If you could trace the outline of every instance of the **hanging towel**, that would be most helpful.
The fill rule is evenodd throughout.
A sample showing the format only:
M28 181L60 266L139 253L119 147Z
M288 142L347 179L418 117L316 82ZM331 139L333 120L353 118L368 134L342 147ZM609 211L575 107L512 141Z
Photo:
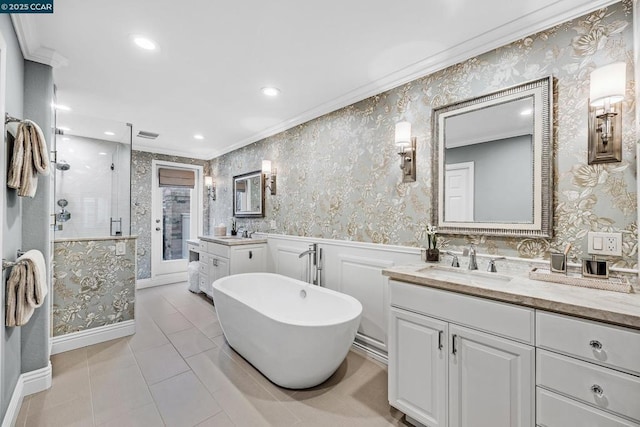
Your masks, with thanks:
M34 309L40 307L43 303L48 291L46 277L46 266L42 252L35 250L30 250L16 260L16 264L12 269L7 283L6 310L6 326L21 326L27 323L34 312Z
M13 154L9 168L7 182L7 186L18 190L18 196L34 197L37 187L37 172L45 176L49 174L49 160L46 141L41 129L36 123L29 120L24 120L19 124L14 143Z

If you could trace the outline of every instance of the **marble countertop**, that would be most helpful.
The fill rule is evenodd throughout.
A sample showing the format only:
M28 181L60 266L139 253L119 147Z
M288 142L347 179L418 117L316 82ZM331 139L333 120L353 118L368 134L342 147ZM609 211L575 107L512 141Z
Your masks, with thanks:
M245 238L238 236L198 236L200 240L230 246L267 243L267 239L261 238Z
M476 296L554 312L561 313L633 328L640 329L640 293L624 293L559 284L529 279L527 276L508 276L497 273L489 273L478 271L468 272L461 268L452 273L453 277L448 277L445 269L440 268L434 269L432 265L422 263L398 266L385 269L382 274L394 280Z

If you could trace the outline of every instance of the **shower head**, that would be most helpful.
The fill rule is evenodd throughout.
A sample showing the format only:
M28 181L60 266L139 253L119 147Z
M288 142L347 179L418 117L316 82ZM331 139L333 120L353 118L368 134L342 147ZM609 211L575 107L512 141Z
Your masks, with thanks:
M69 170L70 168L70 166L66 161L62 160L56 163L56 169L63 171Z

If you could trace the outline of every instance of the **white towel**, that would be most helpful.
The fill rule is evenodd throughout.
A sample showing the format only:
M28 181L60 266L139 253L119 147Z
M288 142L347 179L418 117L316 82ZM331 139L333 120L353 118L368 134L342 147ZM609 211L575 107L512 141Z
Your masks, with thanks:
M18 196L34 197L37 187L37 179L36 172L44 175L48 175L50 170L48 152L46 141L41 129L36 123L29 120L25 120L18 125L11 162L9 168L7 182L7 186L18 190Z
M36 250L30 250L16 260L16 265L12 268L7 285L6 318L6 326L21 326L27 323L31 317L35 309L42 305L48 292L46 269L46 264L43 256L41 252Z

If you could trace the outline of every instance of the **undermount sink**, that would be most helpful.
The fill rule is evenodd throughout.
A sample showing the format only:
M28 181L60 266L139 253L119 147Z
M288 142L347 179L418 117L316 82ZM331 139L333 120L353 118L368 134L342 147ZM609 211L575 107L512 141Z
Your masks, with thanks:
M509 283L513 278L509 276L505 275L477 270L468 270L459 268L436 265L419 270L419 273L422 273L436 280L465 284L478 285L486 285L495 284L497 285Z

